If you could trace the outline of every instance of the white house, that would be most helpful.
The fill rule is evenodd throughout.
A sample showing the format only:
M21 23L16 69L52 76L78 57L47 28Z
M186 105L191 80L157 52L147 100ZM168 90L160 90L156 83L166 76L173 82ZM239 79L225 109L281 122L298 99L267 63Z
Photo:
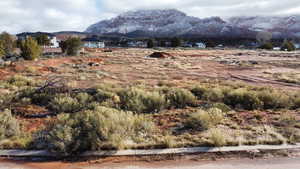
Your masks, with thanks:
M55 36L51 37L50 36L48 37L50 40L50 46L48 47L53 48L59 48L59 43L56 37Z
M205 49L206 48L206 44L201 42L197 42L199 43L195 43L195 46L198 48Z
M89 48L105 48L105 43L97 38L93 37L89 38L82 39L83 43L84 43L83 46Z
M294 43L294 45L296 49L300 49L300 43Z

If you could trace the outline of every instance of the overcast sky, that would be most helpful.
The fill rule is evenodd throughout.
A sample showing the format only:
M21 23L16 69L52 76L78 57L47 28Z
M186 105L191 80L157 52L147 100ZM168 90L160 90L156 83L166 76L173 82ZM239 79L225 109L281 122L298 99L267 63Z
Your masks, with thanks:
M108 19L128 10L147 9L169 9L169 8L181 10L191 16L196 16L201 18L211 16L219 16L224 17L246 15L279 15L300 14L300 0L290 0L286 1L278 0L0 0L0 31L7 31L11 33L16 33L24 31L47 31L51 32L56 31L70 30L77 31L83 31L90 25L103 19Z

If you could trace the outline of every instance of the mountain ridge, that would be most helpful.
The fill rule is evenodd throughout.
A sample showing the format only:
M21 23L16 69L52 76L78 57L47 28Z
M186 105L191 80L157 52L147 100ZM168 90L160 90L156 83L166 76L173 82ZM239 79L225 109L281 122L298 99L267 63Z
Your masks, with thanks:
M300 15L284 16L237 16L224 19L218 16L205 18L202 19L197 17L190 16L176 9L168 9L166 10L143 10L129 11L121 14L114 18L98 22L88 27L85 32L97 34L121 34L125 35L138 33L138 36L189 36L220 37L252 37L261 31L267 31L273 33L273 36L280 38L287 37L285 38L295 37L300 38Z

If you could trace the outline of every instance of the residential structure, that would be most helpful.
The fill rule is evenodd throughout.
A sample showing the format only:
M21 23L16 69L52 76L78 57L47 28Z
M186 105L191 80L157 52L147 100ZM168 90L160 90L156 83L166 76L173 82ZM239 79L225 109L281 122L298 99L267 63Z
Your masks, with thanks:
M40 35L42 34L47 36L50 42L49 46L42 46L45 48L59 48L59 42L54 34L41 32L31 33L33 32L24 32L16 35L18 40L25 40L29 37L35 38Z
M201 42L197 42L199 43L195 43L195 47L199 48L204 49L206 48L206 44Z
M84 47L91 48L105 48L105 42L95 37L89 37L91 38L86 38L82 39L83 45Z

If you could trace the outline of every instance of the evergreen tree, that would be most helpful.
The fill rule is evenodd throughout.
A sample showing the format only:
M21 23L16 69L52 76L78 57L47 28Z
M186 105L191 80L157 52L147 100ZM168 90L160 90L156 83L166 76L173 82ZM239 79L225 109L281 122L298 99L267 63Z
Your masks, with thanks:
M4 57L6 54L4 47L4 45L2 41L0 41L0 58Z
M80 50L82 45L82 41L78 38L72 37L74 38L68 38L67 40L60 43L60 46L63 52L64 53L65 53L69 56L75 55L74 56L78 55L79 50Z
M9 55L13 53L14 47L14 40L12 36L8 33L6 32L4 32L0 34L0 40L2 44L5 54L3 55Z
M272 50L273 48L273 44L270 42L268 42L264 44L259 47L261 49Z
M39 58L42 52L42 51L36 40L35 40L30 37L28 38L24 41L22 41L20 49L21 49L21 56L26 60L34 60Z
M282 45L281 50L284 51L292 51L296 50L296 48L292 42L290 41L285 40L283 44Z
M154 46L154 41L151 39L150 38L147 42L147 48L153 48Z
M36 39L39 45L42 46L49 46L50 44L50 40L46 34L38 34L40 35L36 36Z
M171 44L172 47L180 47L181 45L181 39L180 39L176 37L172 39Z

